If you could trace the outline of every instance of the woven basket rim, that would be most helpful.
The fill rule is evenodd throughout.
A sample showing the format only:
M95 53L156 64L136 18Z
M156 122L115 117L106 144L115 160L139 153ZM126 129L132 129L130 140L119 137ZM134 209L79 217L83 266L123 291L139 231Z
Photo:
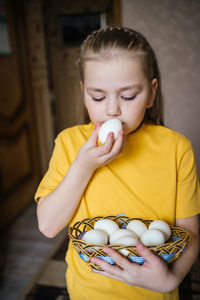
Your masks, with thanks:
M128 250L129 253L126 257L130 259L131 257L142 258L137 251L136 245L128 246L113 244L102 245L100 244L88 244L79 237L86 231L93 229L93 223L101 219L111 219L118 222L121 222L120 226L126 225L132 220L139 220L145 223L149 224L154 220L147 220L140 218L130 218L126 216L119 216L114 215L110 216L99 216L91 218L86 218L81 221L76 222L74 225L69 228L68 235L69 236L73 246L80 256L85 256L87 259L86 263L91 266L99 270L102 270L90 261L91 257L97 256L103 258L109 257L103 252L103 248L107 247L112 249L116 251L124 250ZM171 258L165 262L169 263L173 262L178 259L181 253L185 251L188 241L189 237L189 233L184 229L174 226L170 226L171 230L171 236L168 241L164 244L160 245L154 245L146 246L155 254L162 257L166 255ZM88 228L88 230L83 230L84 228Z
M106 219L111 218L115 220L119 220L123 219L125 222L125 224L127 220L129 222L133 220L139 220L145 223L150 223L154 221L154 220L138 218L130 218L126 216L120 216L111 215L107 216L99 216L91 218L86 218L81 221L77 221L74 225L69 228L69 230L68 234L71 240L74 241L80 242L86 246L87 245L95 246L106 247L113 247L111 246L116 245L118 244L109 244L105 245L97 244L88 244L79 238L78 238L72 234L73 230L81 231L79 232L82 233L87 231L82 231L78 228L82 225L87 225L93 229L93 227L92 225L87 223L87 221L91 221L89 222L95 221L98 219ZM185 236L183 240L181 240L182 243L188 239L189 235L189 234L185 229L175 226L170 226L171 230L177 230L181 232L183 234L185 234ZM161 245L151 245L146 247L150 248L155 247L159 249L160 248L164 245L167 247L169 244L170 246L172 242L168 241L165 244ZM175 241L172 243L177 244L181 241ZM132 246L125 246L128 247L136 248L136 246L134 245ZM120 245L119 246L123 247L124 246Z

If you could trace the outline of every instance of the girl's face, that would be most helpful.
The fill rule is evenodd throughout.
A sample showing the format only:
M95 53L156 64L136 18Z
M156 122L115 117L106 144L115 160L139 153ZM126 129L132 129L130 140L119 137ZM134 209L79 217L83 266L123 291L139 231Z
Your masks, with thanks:
M135 130L140 124L144 118L145 110L153 105L157 86L157 80L153 79L150 83L143 70L141 60L136 56L122 56L118 55L104 60L93 60L85 62L84 75L84 81L81 85L83 93L85 105L88 111L90 118L93 123L100 122L102 123L112 118L117 118L122 122L125 132L129 133Z

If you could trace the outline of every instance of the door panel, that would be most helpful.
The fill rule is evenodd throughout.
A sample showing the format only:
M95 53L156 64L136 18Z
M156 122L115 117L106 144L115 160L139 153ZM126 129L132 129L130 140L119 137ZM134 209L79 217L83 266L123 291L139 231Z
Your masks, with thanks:
M68 1L64 0L57 1L55 0L46 0L44 7L44 16L46 25L47 39L47 51L50 74L50 82L54 97L54 106L53 104L56 130L56 134L65 128L78 124L81 124L85 122L87 117L85 114L84 106L81 98L81 94L79 82L80 80L77 68L75 64L75 61L78 55L79 48L79 44L75 46L66 46L61 44L59 39L60 35L57 20L59 16L70 15L74 15L88 13L105 13L107 24L114 24L119 25L120 16L120 1L104 0L94 2L89 0ZM71 33L75 35L75 30Z
M29 128L27 124L23 124L23 127L17 132L13 135L9 135L4 137L4 143L1 135L1 141L0 154L2 158L1 164L2 180L2 188L4 192L4 195L8 194L16 189L24 180L30 176L33 170L31 157L31 153L29 145L30 142L29 137Z
M5 3L6 16L8 25L8 30L11 47L11 54L6 56L0 55L0 177L1 181L0 186L0 229L4 228L30 201L33 201L33 196L39 180L40 163L37 158L38 146L37 132L35 126L34 117L33 102L31 98L31 90L28 78L29 76L27 58L27 51L25 43L25 36L23 20L23 1L7 0Z

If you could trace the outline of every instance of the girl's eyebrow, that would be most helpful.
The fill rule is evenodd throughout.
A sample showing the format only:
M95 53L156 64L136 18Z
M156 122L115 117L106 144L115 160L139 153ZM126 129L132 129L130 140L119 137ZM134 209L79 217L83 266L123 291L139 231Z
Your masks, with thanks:
M141 85L137 84L132 84L134 85L130 85L122 87L118 89L119 92L127 90L133 89L137 88L135 89L140 89L142 88ZM89 87L88 86L87 91L102 92L106 92L105 90L98 88Z
M118 90L121 91L133 89L141 89L142 87L142 86L138 84L134 84L132 85L131 85L123 87L122 87Z
M103 92L106 92L102 89L98 88L89 87L88 86L87 91Z

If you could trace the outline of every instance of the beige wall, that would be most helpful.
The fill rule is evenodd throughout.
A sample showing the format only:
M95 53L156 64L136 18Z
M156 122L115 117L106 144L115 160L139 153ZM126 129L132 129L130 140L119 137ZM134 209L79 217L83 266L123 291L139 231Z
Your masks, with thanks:
M200 76L200 1L196 0L140 0L122 0L122 25L133 28L139 31L145 35L155 50L160 66L162 76L163 92L165 100L165 124L170 127L183 134L191 140L196 156L198 170L200 175L200 83L199 85Z

